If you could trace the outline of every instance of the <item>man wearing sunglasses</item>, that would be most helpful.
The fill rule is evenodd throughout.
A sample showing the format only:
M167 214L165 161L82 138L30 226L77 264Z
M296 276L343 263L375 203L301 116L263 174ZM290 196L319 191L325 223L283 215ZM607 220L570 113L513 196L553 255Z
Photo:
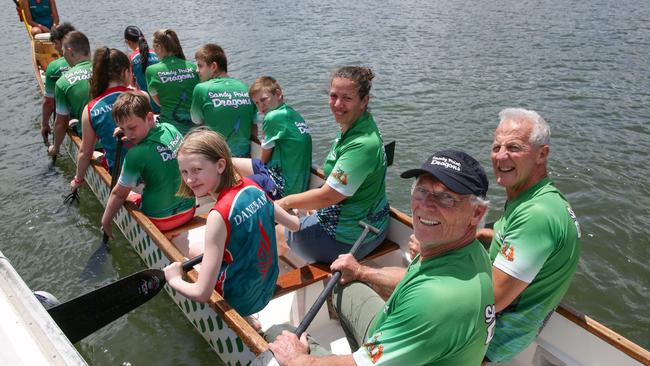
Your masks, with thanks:
M461 151L447 150L434 153L420 168L406 171L401 176L405 178L416 178L412 188L411 203L414 233L420 244L420 252L406 269L399 267L375 268L359 264L350 254L341 255L331 266L332 271L342 271L341 284L334 289L333 302L353 352L353 355L316 357L310 351L305 334L300 340L292 333L284 331L269 347L281 364L302 365L480 365L495 327L495 314L490 261L484 248L475 238L477 229L487 212L488 203L485 199L488 183L484 170L476 160Z
M544 119L536 112L519 108L509 108L499 112L500 122L495 132L491 156L496 182L505 188L507 199L503 216L495 223L493 232L487 229L481 230L479 237L491 241L490 257L493 261L493 275L496 309L498 313L497 325L494 336L487 353L487 358L493 362L508 362L527 347L535 338L560 301L569 286L577 266L580 252L580 230L575 214L566 199L548 178L547 161L550 150L550 128Z

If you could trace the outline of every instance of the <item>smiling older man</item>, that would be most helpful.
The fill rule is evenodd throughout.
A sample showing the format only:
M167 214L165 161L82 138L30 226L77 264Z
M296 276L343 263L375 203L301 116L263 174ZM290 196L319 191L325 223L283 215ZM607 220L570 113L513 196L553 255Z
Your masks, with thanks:
M414 233L421 244L421 254L415 257L408 268L374 268L361 265L350 254L342 255L331 265L332 271L342 271L341 284L346 284L335 289L333 300L340 319L354 353L350 355L318 357L310 354L306 336L300 339L285 330L269 347L283 365L480 365L495 327L495 314L490 261L483 247L475 238L477 227L487 211L487 203L484 199L488 188L488 182L482 167L475 159L460 151L446 150L437 153L425 161L421 168L407 171L402 174L403 178L417 177L412 189L411 203ZM381 294L390 295L386 302L366 284Z
M493 261L493 275L496 309L498 313L496 330L486 357L493 362L507 362L528 346L536 336L567 290L577 266L580 252L580 229L575 215L566 199L557 189L548 177L547 164L550 148L550 129L545 120L536 112L518 108L508 108L499 113L500 121L495 133L491 156L497 183L506 189L507 200L504 215L495 224L493 233L482 231L483 238L491 236L490 257Z

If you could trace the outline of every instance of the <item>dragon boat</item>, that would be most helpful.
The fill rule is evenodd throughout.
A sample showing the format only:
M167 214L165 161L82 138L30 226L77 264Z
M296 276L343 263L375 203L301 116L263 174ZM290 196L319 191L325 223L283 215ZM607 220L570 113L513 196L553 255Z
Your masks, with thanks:
M650 365L650 352L589 317L562 303L556 310L534 342L508 365L519 366L574 365ZM268 343L215 291L206 304L189 300L166 285L165 290L195 329L201 334L220 358L228 365L247 365L268 348ZM173 261L181 261L185 258L176 247L174 241L203 234L207 214L214 203L206 199L198 199L196 215L189 223L168 232L160 232L137 207L127 202L118 212L113 220L147 267L161 269ZM274 299L257 315L264 331L274 324L288 323L297 326L324 287L324 282L330 274L328 265L316 263L302 263L298 258L280 257L281 273L278 279ZM379 266L407 266L410 260L408 242L412 229L412 218L391 207L388 239L364 260L367 264ZM351 352L339 323L324 306L318 313L307 331L325 347L338 355ZM44 72L48 63L59 57L47 34L32 37L27 26L36 81L42 95L44 88ZM94 160L87 172L85 180L100 202L105 206L110 192L110 174ZM69 130L63 146L74 163L82 140ZM313 169L310 183L310 187L318 187L324 182L321 170ZM187 274L190 280L197 281L198 273L194 269ZM254 156L260 152L259 144L252 143Z

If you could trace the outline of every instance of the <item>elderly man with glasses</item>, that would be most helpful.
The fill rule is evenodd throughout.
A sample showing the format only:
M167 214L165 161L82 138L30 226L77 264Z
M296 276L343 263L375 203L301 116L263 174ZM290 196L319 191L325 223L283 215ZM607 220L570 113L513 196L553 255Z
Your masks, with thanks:
M269 346L281 364L296 365L480 365L495 327L495 314L490 262L486 251L475 238L477 230L489 206L485 199L488 183L484 170L476 160L461 151L448 150L438 152L425 161L421 168L406 171L401 176L405 178L416 178L412 191L411 203L414 234L420 243L421 251L407 268L374 268L359 264L350 254L342 255L330 265L332 270L342 272L341 285L334 289L333 302L354 353L343 356L316 356L310 352L306 336L299 339L292 333L285 331Z
M580 230L576 216L566 199L549 178L547 171L547 162L550 150L550 128L544 119L536 112L519 108L508 108L499 113L500 122L496 128L491 156L497 183L505 188L507 199L503 215L494 225L494 231L486 229L480 231L482 241L491 241L490 257L493 261L493 275L496 309L498 313L495 334L487 353L487 359L493 362L508 362L532 342L567 290L578 263L580 251Z

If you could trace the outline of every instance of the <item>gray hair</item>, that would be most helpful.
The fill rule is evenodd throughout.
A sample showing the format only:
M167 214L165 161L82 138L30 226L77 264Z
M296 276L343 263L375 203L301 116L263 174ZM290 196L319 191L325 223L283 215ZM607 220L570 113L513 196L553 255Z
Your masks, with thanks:
M550 139L551 135L550 128L547 122L535 111L522 108L506 108L499 112L500 124L506 120L512 120L521 122L526 121L532 124L532 131L529 138L530 143L535 146L550 145Z

